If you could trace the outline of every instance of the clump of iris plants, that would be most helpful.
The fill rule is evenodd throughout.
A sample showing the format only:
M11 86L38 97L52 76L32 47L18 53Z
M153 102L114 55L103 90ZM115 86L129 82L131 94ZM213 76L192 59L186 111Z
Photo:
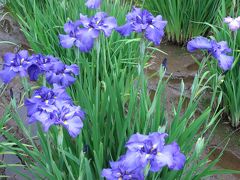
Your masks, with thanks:
M230 30L233 31L238 31L236 30L240 29L240 16L235 18L233 18L229 16L225 18L224 17L224 22L228 24Z
M85 113L79 106L75 106L66 91L66 88L76 81L74 76L79 74L79 68L76 64L68 65L64 64L59 59L52 56L45 56L41 54L34 54L30 56L27 50L22 50L15 54L13 53L6 53L4 56L4 60L3 69L0 73L0 77L4 83L8 83L17 76L24 77L29 76L29 79L36 82L41 74L53 88L42 87L36 90L33 94L32 98L26 100L25 105L28 111L28 122L31 123L38 121L42 123L44 131L47 132L52 125L60 125L66 128L72 137L76 137L80 132L83 126L83 121L85 117Z
M115 162L110 162L111 168L107 169L103 169L102 176L109 180L120 179L126 180L129 179L136 179L143 180L145 175L148 176L148 170L153 172L157 172L161 170L164 166L168 166L172 170L181 170L185 164L186 158L181 152L180 148L176 142L166 145L165 140L168 134L164 133L155 132L148 135L149 136L143 135L138 133L131 136L127 143L126 142L127 151L125 155L121 156L119 160Z
M218 60L219 67L225 71L231 69L234 59L235 58L232 56L227 55L233 51L228 47L228 45L226 41L216 42L216 41L212 39L208 39L204 37L200 36L199 36L188 42L187 47L188 51L191 52L192 52L199 49L203 50L207 50L210 55L211 55Z

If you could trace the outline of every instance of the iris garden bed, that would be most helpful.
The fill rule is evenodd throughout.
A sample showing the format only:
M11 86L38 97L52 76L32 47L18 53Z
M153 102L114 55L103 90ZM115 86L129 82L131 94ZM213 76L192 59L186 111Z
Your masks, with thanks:
M31 131L31 125L26 126L18 114L18 108L24 104L17 104L14 96L1 122L1 131L7 141L1 142L2 152L16 154L22 160L23 164L33 174L29 176L18 171L11 165L12 170L26 178L69 179L100 179L104 177L108 179L196 179L218 173L239 173L233 170L215 170L211 168L218 162L220 156L210 163L208 159L212 152L202 158L202 154L211 137L203 136L208 132L212 133L219 119L222 110L220 106L223 94L219 91L219 75L208 70L209 64L209 57L205 58L199 66L199 70L192 85L190 99L183 113L184 97L184 83L181 84L181 95L177 106L172 109L173 119L166 119L165 98L165 86L168 82L163 79L165 72L164 67L160 67L158 74L159 80L154 97L151 99L147 85L148 79L144 72L145 65L152 56L147 49L159 51L154 45L159 45L164 34L164 30L168 23L160 16L153 16L150 12L137 8L132 8L130 4L117 1L104 1L93 8L91 4L84 5L86 1L59 1L55 0L45 1L32 1L24 0L20 2L9 1L7 5L9 9L18 20L31 48L33 53L22 50L17 53L9 53L4 56L5 65L1 75L2 80L7 84L16 76L22 76L22 83L25 90L25 105L28 110L28 123L37 123L38 127L36 138ZM207 49L216 58L228 56L228 51L221 51L214 54L214 47L222 44L203 38L198 38L191 41L187 46L190 51L197 49ZM28 143L23 143L5 128L3 124L11 118L15 120L17 124L22 130ZM211 92L211 99L209 104L197 118L195 114L200 101L206 92ZM231 68L230 60L225 67L219 59L221 68L225 71ZM28 82L29 80L36 81L37 85L32 88ZM34 139L38 139L40 144L36 145ZM125 15L128 19L125 24ZM215 86L209 86L210 82Z

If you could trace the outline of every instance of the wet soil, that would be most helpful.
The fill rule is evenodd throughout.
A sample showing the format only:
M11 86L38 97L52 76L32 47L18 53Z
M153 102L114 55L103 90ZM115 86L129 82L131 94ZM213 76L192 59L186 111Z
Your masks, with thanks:
M20 28L16 22L7 14L4 12L3 7L0 7L0 69L2 69L2 65L3 61L2 56L7 52L17 52L19 49L28 47L27 42L20 30ZM5 90L3 91L4 86L0 79L0 95L1 93L0 102L0 119L3 117L6 107L10 102L11 98L10 93L10 88L12 91L14 96L18 102L21 98L23 92L23 88L20 83L20 79L15 78L11 83L7 85ZM21 164L21 160L17 156L13 155L0 155L0 165L2 162L10 164ZM24 137L22 132L19 129L16 124L13 120L9 120L6 125L6 128L11 128L11 132L17 136L20 140ZM8 168L0 168L0 175L5 175L9 177L6 179L15 180L19 180L24 179L14 173L12 169ZM24 173L28 173L25 169L21 167L17 167L16 169ZM4 137L0 134L0 141L5 141Z
M190 55L185 49L178 46L167 43L162 43L159 49L169 54L168 55L158 52L155 53L153 59L149 62L149 66L146 71L150 79L149 85L150 91L156 90L158 80L158 76L152 76L155 72L159 70L160 65L163 63L163 59L167 58L166 78L170 77L169 82L166 88L167 104L166 106L168 114L168 118L172 119L171 118L171 110L173 105L176 106L180 95L180 85L181 81L184 81L185 87L185 97L189 99L191 92L191 86L198 69L198 65L194 60L191 53ZM215 152L210 156L210 160L215 160L224 149L222 158L217 164L215 168L220 169L225 169L240 170L240 130L232 129L229 123L221 120L215 130L215 132L209 145L205 153L207 153L216 148ZM240 175L228 175L215 175L204 179L211 179L213 180L218 179L222 179L235 180L240 179ZM202 54L194 54L195 58L200 61L202 58ZM224 151L225 145L226 147Z

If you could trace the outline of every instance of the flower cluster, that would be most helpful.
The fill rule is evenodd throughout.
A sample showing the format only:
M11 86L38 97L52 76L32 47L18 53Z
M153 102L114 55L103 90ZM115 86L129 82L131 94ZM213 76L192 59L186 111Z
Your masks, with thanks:
M121 179L126 180L133 179L137 179L139 180L144 179L144 171L147 166L151 172L156 172L160 170L165 166L167 166L172 170L181 170L184 165L186 160L185 155L181 153L180 148L176 142L170 143L172 144L165 145L165 139L168 135L165 133L160 133L156 132L148 135L149 136L139 134L139 133L132 135L126 144L127 150L126 154L120 158L117 162L111 162L110 164L111 168L107 169L103 169L102 176L109 180L115 180Z
M187 47L188 51L191 52L192 52L199 49L204 50L208 50L208 51L213 57L217 59L220 67L222 69L225 71L231 69L234 59L234 57L232 56L226 55L231 52L231 50L228 46L226 41L217 42L214 40L199 36L188 42Z
M79 71L79 69L77 65L69 65L71 66L66 65L59 60L59 59L52 56L45 56L41 54L34 54L30 56L27 50L22 50L15 54L13 53L7 53L5 54L3 59L4 59L3 69L0 73L0 77L4 83L9 83L15 76L20 75L20 77L24 77L29 76L30 80L35 81L38 79L39 75L45 74L46 76L47 82L50 84L57 84L61 86L66 87L72 84L75 80L74 75L78 75Z
M228 24L230 30L233 31L238 31L236 30L240 29L240 16L236 18L232 18L228 16L229 17L224 18L224 22Z
M60 125L64 126L72 137L76 137L80 132L80 131L83 126L84 113L80 107L74 106L73 102L69 96L66 92L65 88L74 83L75 79L74 75L78 75L79 71L79 67L74 64L69 66L60 61L59 59L52 56L45 56L41 54L34 54L30 56L27 50L22 50L15 54L13 53L6 53L3 58L4 60L3 69L0 73L0 77L4 83L8 83L16 76L24 77L29 76L29 80L36 81L40 75L45 74L47 82L51 85L53 85L53 89L42 87L34 92L32 98L26 100L25 105L28 111L28 119L29 123L32 123L38 121L42 123L45 131L47 131L51 125Z
M101 0L87 0L85 4L88 8L93 9L99 8L101 4Z
M72 21L68 21L64 26L64 30L67 34L64 35L62 34L59 35L60 43L61 46L65 48L71 48L72 46L76 46L80 51L85 52L89 52L93 47L94 43L94 39L96 39L99 35L101 31L102 31L107 38L111 35L113 29L117 28L117 23L115 18L110 16L108 16L108 14L104 12L97 12L95 16L88 18L87 16L80 14L80 19L74 22Z
M51 89L46 87L42 87L38 89L33 93L32 98L25 100L25 105L28 111L28 122L31 123L38 121L42 123L44 131L48 131L49 127L53 125L61 125L68 130L70 136L75 137L79 134L83 126L84 112L80 107L74 105L71 99L64 88L55 84L53 89Z
M132 12L128 13L126 17L126 24L115 29L123 36L129 36L133 31L139 33L144 33L146 39L150 41L154 42L155 45L159 45L164 34L164 29L167 23L168 22L163 20L161 15L154 17L151 13L146 10L141 10L143 9L133 7Z
M6 53L3 58L4 62L2 71L0 71L0 76L1 80L5 83L9 83L12 79L18 75L19 75L22 77L28 76L27 75L27 68L29 67L30 63L28 57L28 51L24 50L22 50L15 54L11 53Z

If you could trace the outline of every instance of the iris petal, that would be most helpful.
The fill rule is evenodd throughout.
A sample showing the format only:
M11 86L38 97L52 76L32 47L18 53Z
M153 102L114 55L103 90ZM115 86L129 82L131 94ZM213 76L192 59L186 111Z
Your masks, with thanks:
M5 83L9 83L17 74L17 73L11 70L9 69L11 68L5 68L4 70L0 71L0 76L1 80Z
M212 44L211 44L210 40L204 37L199 36L188 42L187 46L187 50L190 52L192 52L199 49L206 50L208 50L212 48Z
M60 34L59 36L60 44L62 47L67 48L71 48L73 45L76 39L77 38L71 37L68 35L64 35Z
M219 55L217 59L218 59L219 65L219 67L225 71L229 70L230 69L231 69L234 59L234 58L233 56L229 56L224 54L220 54L222 55Z
M145 37L150 41L154 42L155 45L160 45L160 43L164 34L164 31L162 30L160 30L152 25L148 26L148 27L145 32Z
M125 25L117 27L116 30L119 34L120 33L121 36L129 36L133 31L132 25L130 23L126 23Z

